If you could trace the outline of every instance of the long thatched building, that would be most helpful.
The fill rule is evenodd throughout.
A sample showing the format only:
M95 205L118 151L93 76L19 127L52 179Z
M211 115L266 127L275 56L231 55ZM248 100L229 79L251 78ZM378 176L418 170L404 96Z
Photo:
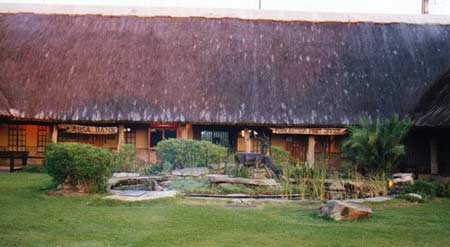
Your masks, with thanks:
M156 160L154 148L159 141L169 138L190 138L208 140L235 150L259 151L261 143L255 138L263 133L271 137L272 144L284 147L297 159L314 163L321 154L327 154L334 166L340 163L340 145L348 125L357 123L362 117L383 118L395 115L415 118L415 129L408 138L408 156L404 167L419 173L448 175L450 171L450 117L449 113L450 21L438 17L310 15L295 13L236 11L231 13L203 11L192 12L158 9L102 8L102 14L94 7L28 5L2 5L0 16L0 148L5 155L17 152L26 153L29 162L41 162L46 145L52 141L77 141L115 149L125 143L135 144L140 160L151 163Z

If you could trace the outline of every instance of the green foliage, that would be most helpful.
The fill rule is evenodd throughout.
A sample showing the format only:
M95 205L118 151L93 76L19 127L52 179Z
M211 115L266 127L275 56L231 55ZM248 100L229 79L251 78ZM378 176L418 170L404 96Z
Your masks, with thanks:
M147 164L146 163L145 168L146 166L145 173L142 174L159 174L163 173L167 174L171 172L174 168L174 165L168 162L162 161L164 162L162 162L155 164Z
M83 184L87 186L90 192L105 192L106 190L107 181L111 174L110 170L112 162L112 155L108 149L95 147L90 145L77 143L53 143L48 146L46 150L44 166L48 173L53 179L56 184L63 184L76 185Z
M210 185L207 180L203 179L178 179L176 180L171 180L169 187L171 189L188 193L207 193L211 192Z
M356 167L354 163L348 162L346 161L341 163L340 168L341 168L343 177L347 178L351 178L354 173L356 169Z
M396 117L382 121L378 118L375 123L372 123L367 119L362 120L360 125L354 126L349 129L350 137L344 142L342 152L347 159L361 166L367 171L371 173L383 171L388 173L397 167L399 160L405 153L405 147L402 142L411 127L411 122L408 120L401 120L395 116Z
M181 139L169 139L158 143L156 149L162 162L166 162L173 164L174 168L196 167L205 166L212 163L227 162L228 152L227 148L206 141L202 141Z
M232 170L231 168L230 175L234 177L249 178L251 177L250 171L247 167L243 167L239 170L237 166L234 166Z
M138 171L138 167L136 163L137 158L136 155L136 150L134 146L134 145L129 144L125 144L118 149L117 152L114 153L113 158L113 172L136 172Z
M446 197L450 198L450 181L445 182L443 181L421 180L416 180L414 183L405 189L406 192L411 192L416 193L430 197Z
M273 146L271 146L270 149L270 157L274 165L281 170L282 170L284 166L288 165L292 165L294 162L291 157L290 153L281 147Z
M430 197L431 198L436 196L436 187L434 183L430 181L422 180L416 180L412 185L407 188L406 187L406 192L409 193L416 193L426 197Z
M436 195L438 197L445 197L450 198L450 181L446 181L448 182L437 182L435 183Z

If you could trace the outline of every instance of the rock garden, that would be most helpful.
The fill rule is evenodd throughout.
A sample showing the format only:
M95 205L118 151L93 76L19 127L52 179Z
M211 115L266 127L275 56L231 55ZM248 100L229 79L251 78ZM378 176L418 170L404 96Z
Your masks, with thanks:
M293 160L287 152L280 148L267 146L267 155L230 152L227 148L204 141L173 139L162 141L156 147L160 161L155 164L138 164L134 147L130 145L124 145L117 151L112 153L108 150L87 145L72 143L63 143L51 144L47 149L45 165L47 171L52 176L56 189L51 194L109 193L105 198L129 201L139 201L179 195L197 198L206 198L298 200L324 203L317 214L337 220L353 220L372 216L371 209L353 202L376 201L388 200L396 196L403 199L416 202L424 202L434 196L450 196L450 183L431 181L415 181L410 173L395 173L398 162L404 152L402 140L409 128L409 123L395 119L382 123L370 124L364 123L351 129L349 137L343 146L343 152L348 161L341 165L341 169L329 169L326 156L315 166Z

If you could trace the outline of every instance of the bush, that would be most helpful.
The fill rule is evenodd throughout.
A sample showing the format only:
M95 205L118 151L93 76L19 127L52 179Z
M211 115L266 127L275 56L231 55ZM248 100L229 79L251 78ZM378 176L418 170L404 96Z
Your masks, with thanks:
M378 119L373 124L367 119L361 121L360 125L351 127L349 130L350 135L343 145L342 152L344 156L354 163L362 166L367 171L371 173L376 173L382 171L389 173L398 166L399 160L405 153L405 147L402 142L411 127L411 122L408 120L401 120L397 117L393 117L393 118L382 121Z
M46 148L44 167L57 185L63 184L72 186L83 185L92 193L99 192L105 192L107 187L107 181L111 174L110 170L112 162L112 156L109 150L104 148L98 148L87 144L71 143L53 143Z
M450 198L450 182L437 182L435 183L436 195L438 197L445 197Z
M138 168L136 164L137 157L136 154L136 150L134 146L134 145L129 144L125 144L118 149L117 152L114 153L113 158L113 172L134 172L138 171Z
M195 167L206 166L212 163L221 163L227 161L228 152L227 148L210 143L212 142L181 139L170 139L159 142L156 148L159 157L163 163L166 162L172 164L174 169L176 168Z
M434 183L430 181L422 180L415 180L414 183L407 188L406 187L406 192L409 193L416 193L421 195L425 197L429 197L431 198L436 196L436 187Z
M270 149L270 156L272 161L275 166L281 170L286 165L290 165L294 163L291 156L289 152L282 148L281 147L271 146Z

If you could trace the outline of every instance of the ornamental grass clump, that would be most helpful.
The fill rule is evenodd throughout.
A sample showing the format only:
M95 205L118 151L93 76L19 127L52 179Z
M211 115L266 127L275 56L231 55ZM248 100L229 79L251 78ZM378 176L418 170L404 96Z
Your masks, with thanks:
M105 148L100 148L85 144L75 143L53 143L46 148L44 165L46 170L53 180L55 185L72 190L77 190L77 192L82 192L99 193L106 192L107 186L107 181L111 174L112 158L111 152Z

